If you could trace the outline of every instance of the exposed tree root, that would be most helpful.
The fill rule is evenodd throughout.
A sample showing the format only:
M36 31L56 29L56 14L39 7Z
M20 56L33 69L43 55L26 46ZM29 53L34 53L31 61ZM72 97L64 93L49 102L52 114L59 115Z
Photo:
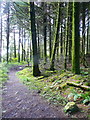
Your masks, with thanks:
M88 86L83 85L72 82L67 82L67 85L77 87L82 89L83 90L90 91L90 87Z

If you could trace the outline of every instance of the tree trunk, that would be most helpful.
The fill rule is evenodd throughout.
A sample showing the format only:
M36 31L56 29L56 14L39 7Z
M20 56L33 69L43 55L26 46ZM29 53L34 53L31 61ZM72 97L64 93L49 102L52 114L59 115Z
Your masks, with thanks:
M30 62L32 59L32 52L31 41L30 42Z
M30 40L28 36L28 43L27 52L26 59L29 67L29 52L30 44Z
M89 40L90 42L89 38L90 40L89 33L90 29L89 31L90 28L88 27L90 27L89 22L89 9L87 13L88 15L88 20L87 33L87 45L86 49L87 47L86 52L88 55L89 51Z
M37 50L37 46L36 33L35 19L35 11L34 6L34 2L30 2L30 10L31 24L31 28L32 40L33 54L33 75L35 76L39 76L40 74L38 62L38 57Z
M65 48L66 38L66 19L64 22L64 35L63 33L64 38L63 47L64 53L65 55L66 46Z
M10 5L9 4L11 3L7 2L7 12L8 10L7 17L7 39L6 37L7 41L7 64L9 61L9 36L10 32L9 34L10 30L10 23L9 18L10 10L9 9Z
M44 27L43 29L44 37L44 54L45 64L47 61L47 23L46 25L47 20L46 11L47 13L46 9L47 11L47 5L44 1L43 4L43 8L44 12L43 21L44 25L43 23Z
M20 62L20 41L21 43L20 35L20 27L19 30L19 36L18 47L18 62Z
M61 27L61 31L60 44L60 52L62 56L63 50L63 35L62 31L63 33L62 24Z
M68 26L69 32L68 31L69 35L68 33L69 36L69 63L71 63L71 58L72 50L71 52L72 46L72 2L69 2L69 7L68 11L69 15L69 28Z
M68 47L68 39L69 37L68 38L69 32L68 34L69 30L68 28L69 26L69 22L68 24L69 20L68 11L68 7L69 7L67 3L67 15L66 28L66 40L65 53L65 57L64 64L64 68L67 69L67 59Z
M16 58L16 44L15 33L15 27L14 29L14 58Z
M2 62L2 14L0 20L1 24L0 29L1 27L0 35L1 33L0 38L0 62ZM1 9L1 5L0 3L0 7Z
M82 14L82 23L83 21L82 28L82 51L84 55L85 53L85 3L83 1L82 6L83 11Z
M72 72L76 74L79 74L80 72L80 54L79 56L80 52L80 42L79 27L79 6L80 8L79 4L81 3L77 2L73 2L73 8L72 23Z
M51 61L50 70L54 70L54 63L56 50L58 42L59 35L60 23L60 9L61 11L60 6L61 6L59 2L59 11L56 25L56 31L54 41L54 45L52 53Z
M39 38L40 40L39 35L39 26L37 22L37 32L38 44L38 56L40 60L40 41Z
M24 58L23 60L24 56L24 48L23 44L24 46L23 41L23 27L22 30L22 43L21 41L22 49L22 57L21 59L23 62Z
M26 35L25 30L24 28L24 32L23 35L24 33L23 39L24 37L24 43L23 56L25 62L26 59L26 52L25 48L26 42Z
M51 59L52 49L52 44L51 40L52 36L50 35L52 35L51 30L51 18L49 16L49 27L48 25L49 29L49 56ZM49 12L50 10L50 4L49 6Z

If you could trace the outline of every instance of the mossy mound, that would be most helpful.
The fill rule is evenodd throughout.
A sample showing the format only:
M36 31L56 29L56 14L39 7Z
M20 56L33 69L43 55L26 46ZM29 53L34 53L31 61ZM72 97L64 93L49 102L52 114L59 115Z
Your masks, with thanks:
M64 112L67 113L73 113L79 111L79 109L75 102L68 102L64 108Z

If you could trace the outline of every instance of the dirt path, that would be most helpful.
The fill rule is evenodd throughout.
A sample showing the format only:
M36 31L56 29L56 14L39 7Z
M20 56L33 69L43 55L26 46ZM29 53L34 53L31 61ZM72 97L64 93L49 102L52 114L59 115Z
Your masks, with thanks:
M62 111L62 107L57 107L53 106L41 97L35 92L30 91L26 86L22 84L16 76L17 75L15 75L18 70L14 68L15 69L11 69L9 73L9 79L5 84L5 88L4 86L2 98L3 98L2 104L3 110L3 118L66 118L65 114Z

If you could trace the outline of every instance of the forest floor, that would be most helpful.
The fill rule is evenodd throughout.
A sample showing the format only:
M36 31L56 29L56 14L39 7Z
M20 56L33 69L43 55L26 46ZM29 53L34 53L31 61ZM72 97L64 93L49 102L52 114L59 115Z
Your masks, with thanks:
M9 80L5 83L4 84L3 89L2 100L3 98L2 103L2 118L67 118L69 117L65 115L62 109L63 109L62 106L55 106L48 102L43 98L36 92L32 90L29 90L24 84L20 82L16 75L16 72L20 70L22 68L19 66L17 67L12 67L14 68L10 69L9 74Z

